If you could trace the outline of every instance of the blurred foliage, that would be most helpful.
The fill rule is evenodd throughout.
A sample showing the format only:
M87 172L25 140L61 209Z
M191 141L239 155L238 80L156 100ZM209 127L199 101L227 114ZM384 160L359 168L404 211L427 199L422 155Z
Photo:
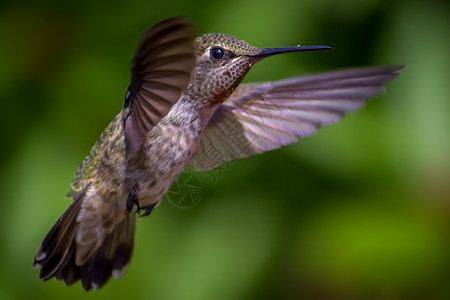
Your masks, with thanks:
M0 222L2 226L0 254L0 299L79 299L83 297L101 299L145 298L154 299L295 299L448 299L450 272L450 66L449 3L445 1L317 0L291 1L243 0L222 2L200 1L49 1L2 1L0 5L0 124L3 129L0 160ZM195 174L202 183L202 200L191 209L180 209L165 200L151 216L138 221L135 251L131 266L123 279L110 281L101 291L86 294L78 284L69 288L55 280L44 283L38 279L38 271L31 268L33 258L45 233L70 202L64 198L76 169L103 129L120 109L129 78L129 64L140 36L151 25L165 18L181 14L188 16L196 25L197 33L220 32L237 36L256 46L269 47L315 44L332 45L335 51L285 55L268 59L254 67L245 81L262 81L357 65L406 65L399 78L387 85L388 93L377 97L361 111L348 116L340 123L324 128L316 135L279 150L235 162L213 178L207 174Z

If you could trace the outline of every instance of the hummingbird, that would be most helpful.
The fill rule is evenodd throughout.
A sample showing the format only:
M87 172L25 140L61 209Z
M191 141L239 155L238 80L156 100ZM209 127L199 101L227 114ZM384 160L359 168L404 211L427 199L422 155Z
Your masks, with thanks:
M131 82L126 90L123 108L107 127L77 170L71 189L67 196L74 199L45 237L35 257L33 267L40 267L40 279L47 280L54 277L69 286L80 280L84 290L99 289L113 276L118 279L124 275L129 265L133 249L136 217L149 215L182 171L190 164L195 171L209 171L229 161L276 149L295 142L300 138L314 134L321 126L336 122L347 112L362 108L366 99L383 91L384 84L398 75L399 67L370 67L349 69L262 83L240 84L253 65L267 57L284 53L329 50L330 46L302 46L278 48L257 48L233 36L217 33L210 33L194 38L192 26L180 16L157 23L144 34L132 63Z

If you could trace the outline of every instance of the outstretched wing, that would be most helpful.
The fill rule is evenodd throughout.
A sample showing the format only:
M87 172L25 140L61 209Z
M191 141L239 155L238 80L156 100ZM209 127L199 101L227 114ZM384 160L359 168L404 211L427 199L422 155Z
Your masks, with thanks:
M163 21L155 25L146 32L139 47L132 66L132 79L126 94L124 106L125 128L127 148L131 154L139 149L146 135L170 110L180 97L183 90L188 86L195 61L191 26L179 17Z
M217 167L226 162L271 150L290 144L301 138L316 133L320 126L336 122L341 119L346 112L355 110L365 105L365 99L383 91L383 85L391 79L398 75L396 71L403 67L382 68L378 67L357 68L258 84L247 84L239 86L229 99L223 103L214 114L207 126L201 140L199 148L190 163L196 171L206 171Z

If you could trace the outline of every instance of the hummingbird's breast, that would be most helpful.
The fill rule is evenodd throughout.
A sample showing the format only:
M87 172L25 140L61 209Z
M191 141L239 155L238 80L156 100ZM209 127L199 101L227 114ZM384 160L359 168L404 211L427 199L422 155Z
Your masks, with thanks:
M163 119L149 133L144 147L146 158L145 168L141 170L141 174L136 177L136 188L140 204L142 207L158 203L171 186L174 181L186 167L198 148L203 131L211 116L213 111L198 108L194 106L189 102L179 101Z

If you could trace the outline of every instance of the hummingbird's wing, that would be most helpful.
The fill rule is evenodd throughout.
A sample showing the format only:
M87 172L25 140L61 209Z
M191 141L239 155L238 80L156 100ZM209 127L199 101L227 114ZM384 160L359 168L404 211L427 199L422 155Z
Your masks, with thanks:
M183 90L188 86L195 61L193 46L193 39L191 26L182 19L178 17L163 21L155 25L146 32L139 47L132 65L132 79L125 97L124 109L126 142L129 153L134 153L139 149L146 135L170 110L180 97Z
M384 84L398 75L396 71L403 67L382 68L378 67L350 69L288 79L272 82L240 85L236 90L221 106L214 114L206 128L197 151L190 163L196 171L205 171L213 169L226 162L271 150L296 142L300 138L314 134L321 126L336 122L347 112L355 110L363 106L366 98L382 92Z

